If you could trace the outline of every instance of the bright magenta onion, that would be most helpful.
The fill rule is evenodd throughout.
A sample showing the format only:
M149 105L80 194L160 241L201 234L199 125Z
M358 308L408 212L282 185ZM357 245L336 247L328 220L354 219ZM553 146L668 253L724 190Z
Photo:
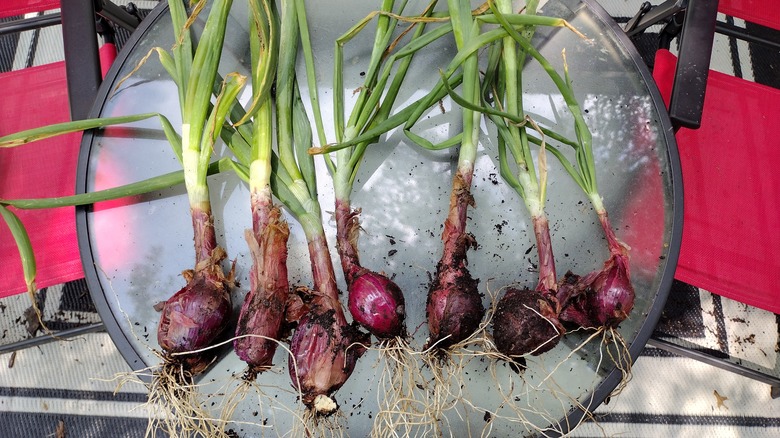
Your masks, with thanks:
M360 230L359 217L360 211L351 209L349 201L336 199L337 245L338 251L348 287L348 307L353 319L378 338L382 339L406 336L405 317L405 301L401 289L385 275L375 272L361 266L358 255L358 248L357 243Z
M348 307L353 319L369 330L373 334L379 338L388 338L405 335L405 306L402 292L398 286L385 276L374 272L366 270L355 279L350 286L349 291Z

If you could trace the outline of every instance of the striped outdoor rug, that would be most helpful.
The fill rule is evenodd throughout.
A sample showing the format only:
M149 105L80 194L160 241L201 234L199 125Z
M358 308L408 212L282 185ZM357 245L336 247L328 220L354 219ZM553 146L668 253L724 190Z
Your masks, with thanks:
M130 371L106 333L91 333L66 341L53 342L0 356L0 437L16 438L56 436L58 428L66 430L68 437L142 437L146 428L146 412L139 407L146 399L144 387L130 384L114 395L117 382L110 379ZM624 391L597 410L594 422L583 423L572 436L719 436L780 437L780 400L772 400L769 386L692 360L674 356L661 350L646 347L633 369L633 378ZM753 367L777 374L780 324L777 315L758 310L677 282L657 333L670 335L679 343L694 344ZM42 290L45 320L51 328L66 328L100 320L88 300L85 282L80 281ZM0 329L4 344L28 337L25 310L30 306L26 296L21 295L0 301Z

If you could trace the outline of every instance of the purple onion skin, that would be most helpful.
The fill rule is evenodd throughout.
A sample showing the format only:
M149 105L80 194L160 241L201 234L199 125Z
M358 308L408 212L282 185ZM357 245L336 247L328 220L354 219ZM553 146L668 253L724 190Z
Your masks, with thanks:
M196 272L184 287L165 302L158 327L158 343L166 353L174 353L191 351L208 347L224 330L232 309L228 285L221 273L221 269L217 266L218 274L205 270ZM210 354L181 355L182 360L193 374L198 374L208 365Z
M586 278L585 281L593 292L586 293L593 320L598 326L615 327L628 317L634 306L635 296L628 273L628 262L627 257L620 255L613 255L605 264L604 269L596 273L592 279Z
M301 391L303 403L311 408L318 395L329 396L343 385L348 379L353 371L357 361L366 350L364 346L370 342L368 335L360 332L347 325L342 313L330 307L330 304L323 304L327 297L317 297L312 301L310 312L301 320L292 337L290 347L293 355L289 360L288 369L295 388Z
M348 379L353 371L357 361L365 351L365 347L370 341L370 336L347 324L343 309L339 301L333 270L324 236L320 236L309 242L309 251L312 265L314 282L318 290L304 292L301 300L307 304L306 312L299 322L292 336L290 347L292 354L289 360L288 369L293 386L301 392L303 404L313 409L315 400L319 395L329 396L343 385Z
M366 271L355 279L349 287L348 307L353 319L360 324L378 338L383 339L405 336L406 332L405 323L405 307L403 294L399 287L385 276L371 271Z
M558 319L557 304L554 299L534 290L509 288L499 301L493 319L493 336L497 349L506 356L515 357L529 354L538 355L548 351L555 347L565 332L564 328Z
M591 305L600 310L596 315L596 322L603 326L614 327L627 318L633 308L635 300L635 292L630 279L630 272L628 247L618 240L611 226L607 213L603 212L598 215L609 245L611 256L605 263L600 275L595 278L592 283L592 288L598 292L591 299Z
M609 221L605 213L599 216L606 235L611 254L602 268L583 277L569 274L563 280L558 295L563 307L560 319L583 327L616 327L627 318L633 308L635 300L635 292L630 279L628 248L616 238L609 224Z
M232 312L230 289L232 285L232 273L226 277L219 263L226 257L225 251L217 247L212 217L209 211L192 210L196 260L195 270L183 272L188 284L164 303L161 313L157 335L159 344L166 354L184 352L202 349L211 345L224 330ZM213 354L208 352L181 356L177 358L193 375L202 372L208 365Z
M405 302L403 294L399 287L386 276L362 267L359 260L357 245L360 229L359 218L360 210L352 210L348 200L336 199L337 245L342 267L348 287L348 308L354 320L379 339L385 339L406 336L405 317Z
M467 250L475 244L473 237L465 231L468 207L475 204L469 190L472 175L468 172L458 172L453 180L449 214L445 222L442 237L444 244L443 255L437 266L437 271L429 291L426 308L427 319L430 335L429 345L435 345L441 349L445 349L466 339L476 331L484 315L485 310L477 286L479 281L472 278L467 267Z
M557 284L555 262L551 239L549 229L549 223L546 215L534 216L532 219L536 243L539 267L539 280L536 290L546 295L557 290Z
M242 305L236 329L237 338L234 342L234 350L239 357L249 365L250 376L270 367L275 353L282 333L286 307L289 299L289 290L287 260L287 243L289 235L289 229L279 208L271 205L268 199L268 205L257 205L263 203L255 202L253 209L253 222L254 232L246 231L246 237L254 262L250 270L250 289ZM244 337L242 335L257 335Z
M441 349L445 349L466 339L476 331L483 317L485 311L477 287L478 281L472 279L467 270L439 270L439 274L429 293L426 308L426 312L430 334L429 346L435 344Z
M562 309L559 318L563 322L572 324L576 327L596 327L596 324L591 316L589 303L585 293L588 290L584 283L580 283L581 277L568 271L559 285L557 296L560 303L562 303Z

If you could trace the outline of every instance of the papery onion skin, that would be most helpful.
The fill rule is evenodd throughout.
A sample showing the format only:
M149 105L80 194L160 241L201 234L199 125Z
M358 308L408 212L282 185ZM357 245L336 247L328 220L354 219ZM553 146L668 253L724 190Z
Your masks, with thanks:
M564 281L565 285L561 287L559 294L564 301L563 308L561 312L561 320L573 323L581 327L616 327L628 317L634 307L635 294L628 271L628 257L621 254L613 254L604 264L603 268L589 274L584 277L568 274Z
M271 197L261 200L253 195L253 231L246 230L245 235L253 260L249 275L250 279L250 289L242 305L236 329L236 338L234 342L234 349L238 356L249 365L249 374L255 374L270 367L283 330L286 308L289 298L289 289L287 263L289 228L283 218L279 207L271 205Z
M628 317L633 308L635 300L635 294L629 278L626 257L617 256L610 259L611 266L593 281L593 288L599 292L591 296L591 306L598 310L595 315L595 320L600 326L615 327Z
M217 247L213 250L210 258L202 261L197 265L195 271L187 271L183 274L188 280L187 284L163 304L157 334L159 344L166 354L187 352L207 348L222 334L232 311L230 293L233 279L225 277L219 263L225 256L224 250ZM206 368L213 353L197 353L178 356L182 363L195 375Z
M435 345L441 349L445 349L464 340L473 334L478 328L485 311L478 288L478 280L473 279L467 267L467 250L476 244L473 237L465 231L467 206L475 204L469 190L471 174L467 172L459 172L453 180L453 186L450 203L450 212L444 226L442 238L444 243L443 256L437 266L437 271L429 291L426 307L426 313L430 336L428 345Z
M634 307L635 299L635 291L631 282L628 247L617 239L611 227L606 212L598 214L606 236L610 251L610 256L605 262L602 268L583 277L567 274L558 293L558 297L562 305L561 319L581 327L602 327L615 328L628 317Z
M353 371L357 361L365 351L369 341L368 336L348 325L342 312L338 311L329 298L312 291L303 299L309 303L309 311L300 321L292 337L290 347L293 354L289 359L288 368L293 385L301 392L303 403L311 408L318 396L329 396L345 383ZM328 414L331 412L317 412L321 414Z
M567 304L563 308L561 318L582 327L616 327L627 318L633 308L635 300L635 294L629 278L627 257L620 254L615 254L608 259L601 270L593 272L584 277L577 279L569 294L574 295L567 300Z
M346 382L353 371L357 360L361 357L370 341L369 335L360 331L354 326L348 325L338 296L338 290L335 285L333 269L324 235L318 235L309 242L309 251L315 287L320 288L314 290L300 289L299 293L307 308L300 310L302 316L291 338L290 350L292 354L288 362L288 371L294 387L301 392L303 404L316 411L315 400L324 397L328 397ZM333 412L316 412L325 416Z

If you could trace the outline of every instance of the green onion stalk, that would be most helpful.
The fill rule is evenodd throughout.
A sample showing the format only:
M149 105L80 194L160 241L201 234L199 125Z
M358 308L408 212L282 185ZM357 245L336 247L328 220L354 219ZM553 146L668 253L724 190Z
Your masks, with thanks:
M397 58L390 55L400 41L400 37L394 38L395 31L404 8L407 1L402 2L396 13L394 0L383 0L379 10L371 14L350 29L335 42L334 81L334 119L336 142L341 143L348 142L388 119L394 102L400 90L415 52L401 58L394 69ZM337 249L348 288L348 306L353 319L381 340L392 340L406 337L404 296L399 287L384 274L363 267L359 259L358 242L360 227L359 217L361 210L352 208L351 197L357 172L368 145L378 140L378 136L324 156L334 181ZM349 117L345 120L343 76L343 47L350 40L357 36L376 15L377 25L370 60L366 70L365 79ZM314 71L314 62L309 41L305 15L301 13L303 44L313 108L317 108L317 90ZM409 21L417 21L412 41L419 40L425 29L424 21L431 15L436 2L432 2L419 17L412 17ZM319 111L314 111L320 144L325 144L326 140L319 117Z
M560 75L544 57L531 45L529 41L504 22L502 26L521 48L526 53L540 63L560 92L574 119L576 141L557 138L563 143L573 148L575 153L575 162L573 163L555 147L548 145L547 149L557 158L567 172L588 197L598 217L606 238L610 255L601 268L582 277L570 273L560 280L556 297L561 309L560 320L582 327L596 327L615 328L621 322L627 318L634 305L635 293L630 279L629 258L629 247L618 239L609 221L607 210L599 193L596 172L596 166L592 149L592 136L575 95L564 56L564 78Z
M29 236L23 223L15 213L13 209L42 209L89 205L93 203L146 193L179 184L183 181L181 171L132 184L92 193L60 197L27 199L0 199L0 214L11 232L17 246L22 264L23 274L27 292L37 316L41 318L34 296L36 289L37 264ZM65 134L103 128L109 126L131 123L151 118L158 117L166 136L172 144L179 142L179 138L169 120L157 112L134 115L88 119L59 123L26 130L0 137L0 148L20 147L33 142ZM41 321L43 329L47 327Z
M324 144L310 149L310 154L325 154L335 152L364 143L368 145L376 141L377 137L402 125L404 132L416 145L429 150L441 150L460 145L461 133L439 144L434 144L411 130L420 118L443 98L452 93L446 88L460 85L463 81L463 74L459 70L465 60L493 42L501 40L507 33L503 28L495 28L476 35L462 48L458 51L442 74L442 78L419 100L393 113L385 119L371 124L352 139L330 144ZM379 81L387 80L393 63L412 55L436 40L452 33L452 23L446 22L412 40L389 57ZM505 17L512 27L519 27L541 25L553 27L565 27L581 35L565 20L558 18L521 14L514 14ZM449 16L434 12L429 20L418 17L402 17L405 21L434 22L449 21ZM498 18L492 14L474 15L474 20L481 24L498 24Z
M538 355L550 350L557 344L566 331L558 318L561 309L556 296L558 288L552 242L550 236L549 223L545 210L547 181L546 146L543 132L529 117L525 116L522 103L522 71L525 60L525 51L519 51L516 41L508 34L501 42L492 48L489 73L494 75L487 80L495 111L487 114L499 131L498 144L500 173L505 182L516 191L523 201L531 218L537 248L539 277L535 289L525 289L509 288L498 302L493 320L493 331L496 348L503 354L521 363L523 356L529 354ZM505 16L512 13L512 0L497 0L489 4L500 23L508 25ZM527 130L529 126L540 133L542 139L538 155L538 168L534 165ZM525 13L534 15L538 1L533 0L527 3ZM529 41L534 28L530 27L522 32L522 38ZM500 116L501 111L513 116L512 120Z
M197 47L194 51L189 26L197 14L188 15L180 1L169 2L177 42L173 49L173 57L162 50L157 51L163 64L178 86L182 117L181 159L194 232L195 268L183 272L187 284L163 304L157 335L159 345L164 351L164 359L174 366L182 366L191 376L200 373L210 364L213 353L184 354L209 347L226 327L232 310L230 292L233 282L233 272L225 274L221 265L227 254L217 244L207 181L207 171L213 147L220 134L224 120L237 95L245 83L245 78L237 74L229 74L223 83L215 104L211 104L211 96L223 45L228 15L232 4L232 0L217 0L213 4Z
M297 319L298 324L292 335L288 368L293 385L300 391L303 403L315 414L328 415L339 407L331 395L347 381L369 341L368 335L348 323L342 306L322 221L321 210L317 197L316 175L313 158L309 153L312 142L312 133L309 119L299 93L295 73L295 63L300 37L299 19L304 7L303 2L288 0L281 7L280 47L276 83L277 145L278 158L275 162L271 183L275 194L302 226L308 245L314 285L313 289L299 288L298 293L302 305L296 307L296 315L288 315L288 319Z
M253 380L258 373L270 368L283 328L286 308L289 298L289 288L287 264L287 243L289 236L289 228L280 208L274 204L271 189L273 131L273 102L270 95L271 85L276 74L279 51L278 20L273 2L262 0L254 0L249 3L250 9L250 47L252 58L252 104L254 115L253 123L249 125L248 145L251 152L248 172L252 228L244 233L253 261L249 273L250 287L240 311L234 341L234 351L249 367L244 379Z
M443 253L437 267L435 276L429 290L426 308L427 319L430 335L429 344L443 350L464 341L476 331L484 315L485 310L478 288L478 280L472 278L467 266L467 250L476 244L473 236L466 231L468 207L475 205L470 191L476 157L480 122L480 113L464 106L462 110L463 128L458 155L457 169L453 178L448 214L442 235ZM479 23L472 19L470 2L466 0L448 0L452 30L458 50L462 50L469 42L479 34ZM475 51L464 60L462 67L463 78L462 91L464 99L476 105L480 97L478 56Z

